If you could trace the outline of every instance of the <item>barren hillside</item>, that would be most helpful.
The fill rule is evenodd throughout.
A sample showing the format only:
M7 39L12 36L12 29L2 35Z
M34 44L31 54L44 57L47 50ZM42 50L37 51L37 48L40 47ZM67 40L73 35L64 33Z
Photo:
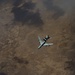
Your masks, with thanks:
M0 0L0 75L75 75L75 36L75 1L73 0ZM42 38L46 36L47 35L48 35L52 37L52 39L49 39L48 42L53 42L54 44L53 46L45 47L40 48L42 49L38 49L39 44L38 40L38 36L40 36Z

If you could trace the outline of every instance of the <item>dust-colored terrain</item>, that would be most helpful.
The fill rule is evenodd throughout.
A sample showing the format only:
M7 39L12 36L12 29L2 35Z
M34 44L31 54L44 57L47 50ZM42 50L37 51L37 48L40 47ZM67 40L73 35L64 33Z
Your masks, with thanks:
M0 0L0 75L75 75L75 1L73 0ZM38 49L39 44L38 39L38 35L42 38L48 35L52 37L52 39L49 39L48 42L53 42L54 44L53 46L45 47L40 48L42 49Z

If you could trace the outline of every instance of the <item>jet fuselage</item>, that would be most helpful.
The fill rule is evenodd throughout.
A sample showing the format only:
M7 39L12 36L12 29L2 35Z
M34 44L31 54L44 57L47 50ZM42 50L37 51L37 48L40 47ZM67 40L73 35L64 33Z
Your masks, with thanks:
M50 37L45 37L43 40L45 41L37 48L39 49L43 46Z

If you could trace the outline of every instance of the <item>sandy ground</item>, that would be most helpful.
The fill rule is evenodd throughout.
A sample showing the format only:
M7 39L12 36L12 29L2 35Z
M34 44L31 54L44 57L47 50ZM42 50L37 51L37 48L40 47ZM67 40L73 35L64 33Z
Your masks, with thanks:
M0 0L0 75L75 75L75 38L75 1L73 0L51 0ZM40 48L42 49L38 49L39 44L38 37L39 35L42 39L43 38L47 35L48 35L52 37L52 39L49 39L48 42L53 42L54 44L53 46L45 47Z

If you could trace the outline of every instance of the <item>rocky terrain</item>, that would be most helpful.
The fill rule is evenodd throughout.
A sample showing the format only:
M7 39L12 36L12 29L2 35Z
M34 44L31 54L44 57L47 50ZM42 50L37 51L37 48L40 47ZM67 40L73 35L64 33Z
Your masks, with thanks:
M75 1L73 0L0 0L0 75L75 75L75 36ZM42 49L38 49L39 44L38 39L38 35L42 38L48 35L52 37L52 39L49 39L48 42L53 42L54 44L53 46L45 47L40 48Z

